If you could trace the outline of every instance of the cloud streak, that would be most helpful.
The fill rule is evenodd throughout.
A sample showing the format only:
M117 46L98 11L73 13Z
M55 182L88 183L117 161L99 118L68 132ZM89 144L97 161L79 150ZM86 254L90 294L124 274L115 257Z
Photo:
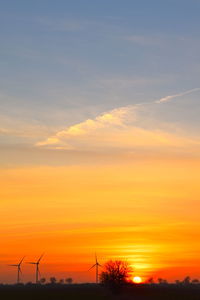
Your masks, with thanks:
M185 95L200 91L200 88L193 88L195 89L188 90L184 92L172 95L167 96L160 99L154 102L154 103L158 103L158 104L160 103L169 102L173 99L179 97L185 96Z
M126 120L132 109L131 108L131 107L126 106L128 107L121 107L102 114L98 116L94 119L87 119L86 121L73 125L69 127L64 130L60 131L54 136L50 137L46 140L41 142L39 142L35 145L39 146L43 146L57 144L59 143L61 139L73 138L80 137L86 135L91 134L95 131L100 130L111 127L121 127L121 128L125 126ZM131 117L133 118L133 114Z
M179 137L174 133L163 130L159 126L149 129L148 126L144 129L144 123L147 122L148 117L149 107L153 108L156 105L164 104L164 103L169 102L176 98L189 94L200 91L200 88L195 88L184 92L167 96L153 102L141 103L130 106L120 107L104 113L93 119L88 119L82 122L70 126L65 129L58 132L53 136L48 137L46 140L37 142L35 146L46 147L57 149L81 149L96 148L100 149L107 148L119 148L117 149L150 146L150 147L171 146L169 145L177 146L193 142L191 140L184 137ZM145 120L141 118L141 111L146 111Z

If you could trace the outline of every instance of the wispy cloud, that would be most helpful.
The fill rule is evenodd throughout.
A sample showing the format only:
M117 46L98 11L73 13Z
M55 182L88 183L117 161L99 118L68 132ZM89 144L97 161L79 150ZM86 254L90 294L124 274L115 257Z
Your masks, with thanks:
M164 104L164 103L169 102L178 97L199 91L200 88L196 88L184 92L167 96L155 101L147 103L141 103L130 106L120 107L104 113L93 119L88 119L82 122L70 126L63 130L59 131L53 136L48 137L46 140L37 142L36 146L42 146L56 148L75 149L96 148L100 149L107 148L116 148L120 149L125 148L130 148L142 146L156 147L167 146L173 146L177 147L181 145L193 144L192 140L183 136L179 136L174 133L175 132L163 130L162 127L158 127L149 129L143 126L144 120L142 120L140 115L141 111L152 109L156 105Z
M91 132L98 129L105 128L109 126L124 126L125 121L130 110L129 107L121 107L105 113L98 116L93 120L89 119L81 123L71 126L65 130L58 132L57 135L59 137L75 136L79 135L83 135Z
M111 127L124 127L127 118L130 113L131 108L127 107L120 107L120 108L112 110L112 111L104 113L98 116L94 119L87 119L86 121L73 125L69 127L64 130L60 131L54 136L49 137L46 141L39 142L35 145L39 146L54 145L58 144L62 141L60 140L79 137L86 135L92 134L94 132L98 130L102 130ZM71 148L69 145L67 148Z
M175 98L184 96L185 95L200 91L200 88L193 88L195 89L188 90L184 92L172 95L167 96L160 99L156 101L155 102L155 103L159 103L168 102Z

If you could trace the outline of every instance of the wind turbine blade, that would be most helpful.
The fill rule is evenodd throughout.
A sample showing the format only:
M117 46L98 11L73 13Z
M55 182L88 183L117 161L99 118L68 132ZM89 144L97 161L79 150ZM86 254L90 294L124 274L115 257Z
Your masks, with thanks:
M10 264L8 266L18 267L18 265Z
M19 268L19 271L21 275L22 273L21 268Z
M40 257L38 261L37 262L37 263L41 263L40 262L44 255L44 252Z
M95 267L96 265L95 263L91 268L90 267L88 271Z
M20 262L19 265L21 265L25 257L25 255Z
M38 264L35 262L27 262L27 264Z
M96 265L98 263L97 258L96 252L95 255Z

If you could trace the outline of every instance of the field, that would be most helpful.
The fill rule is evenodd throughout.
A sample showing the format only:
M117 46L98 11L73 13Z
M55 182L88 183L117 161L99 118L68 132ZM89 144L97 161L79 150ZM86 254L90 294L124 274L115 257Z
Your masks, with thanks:
M78 285L74 284L69 286L65 285L53 285L37 286L33 285L19 286L14 286L4 285L0 286L0 299L6 300L13 299L30 300L35 299L40 300L64 300L62 299L77 300L81 299L94 300L108 299L110 300L114 299L119 300L130 300L128 299L138 300L200 300L200 286L198 285L179 286L175 285L168 285L164 286L154 285L143 285L131 286L124 288L119 294L114 294L110 291L103 287L92 284L84 284Z

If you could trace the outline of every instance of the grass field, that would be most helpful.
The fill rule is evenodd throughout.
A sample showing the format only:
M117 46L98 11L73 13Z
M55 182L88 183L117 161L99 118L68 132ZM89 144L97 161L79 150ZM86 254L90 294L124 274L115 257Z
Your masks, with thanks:
M93 284L89 284L75 285L76 284L68 286L64 285L54 285L37 286L33 285L27 286L14 286L4 285L0 286L0 299L5 300L15 299L28 300L36 299L39 300L41 299L46 300L61 300L65 299L74 300L82 299L93 300L109 299L128 300L130 299L139 300L200 300L200 286L198 285L179 286L173 285L162 286L156 285L142 285L125 287L119 294L114 294L110 291L103 287Z

